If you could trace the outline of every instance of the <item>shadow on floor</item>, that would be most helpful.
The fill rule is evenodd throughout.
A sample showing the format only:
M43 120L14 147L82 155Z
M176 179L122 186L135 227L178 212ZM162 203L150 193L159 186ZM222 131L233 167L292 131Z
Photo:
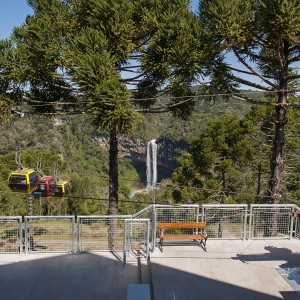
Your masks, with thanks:
M55 300L63 299L82 300L97 300L101 299L106 300L125 300L127 291L128 284L132 284L139 283L139 273L137 263L128 263L125 267L119 257L110 253L101 254L87 253L82 254L50 255L46 257L42 254L27 255L21 256L16 255L17 262L9 262L5 261L5 254L0 259L0 295L1 300L36 300Z

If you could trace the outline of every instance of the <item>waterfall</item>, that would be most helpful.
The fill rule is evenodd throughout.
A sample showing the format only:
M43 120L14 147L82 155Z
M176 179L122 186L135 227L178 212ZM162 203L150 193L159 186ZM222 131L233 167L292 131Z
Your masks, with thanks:
M147 177L147 188L149 189L154 188L156 187L157 179L157 148L156 139L152 139L154 140L149 141L147 145L147 169L146 173Z

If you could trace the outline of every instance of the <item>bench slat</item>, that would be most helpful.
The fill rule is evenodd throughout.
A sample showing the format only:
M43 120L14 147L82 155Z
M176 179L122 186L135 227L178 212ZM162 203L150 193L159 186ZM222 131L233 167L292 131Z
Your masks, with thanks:
M179 240L177 241L184 240L199 240L206 239L206 237L202 235L194 235L178 234L174 235L176 234L172 235L163 235L163 240Z
M159 223L158 226L159 229L171 229L188 228L206 228L206 224L203 222L191 222L183 223L177 222L179 223Z

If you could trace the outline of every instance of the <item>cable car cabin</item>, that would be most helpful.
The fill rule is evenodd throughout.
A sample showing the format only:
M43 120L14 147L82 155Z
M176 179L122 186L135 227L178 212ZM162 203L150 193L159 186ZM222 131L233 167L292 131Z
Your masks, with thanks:
M48 197L53 196L56 190L56 181L54 177L50 176L44 176L40 178L38 182L38 187L33 193L34 196L37 197Z
M53 197L63 197L67 196L70 192L70 187L68 182L66 181L58 181L56 185L56 190Z
M39 178L37 172L33 169L20 169L22 170L15 171L10 174L8 180L8 185L10 189L14 192L29 193L35 190L38 186L38 182Z

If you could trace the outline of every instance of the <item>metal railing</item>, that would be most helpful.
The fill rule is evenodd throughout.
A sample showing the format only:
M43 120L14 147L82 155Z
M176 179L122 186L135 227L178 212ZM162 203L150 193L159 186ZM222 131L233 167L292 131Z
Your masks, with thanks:
M295 224L295 237L299 239L300 239L300 219L298 218L297 217Z
M74 247L75 233L74 226L75 216L24 216L25 234L25 253L48 252L74 252Z
M250 205L250 211L247 204L239 204L223 205L219 204L187 205L162 205L152 204L134 215L102 216L78 216L75 223L75 216L25 216L23 225L21 216L11 217L0 217L0 253L11 253L68 252L107 251L118 251L123 252L125 262L128 255L135 257L147 257L150 251L155 251L158 236L157 225L161 222L191 222L202 221L207 223L206 231L209 239L240 239L293 238L300 239L300 217L294 213L300 209L292 204L281 204L277 205L261 204ZM167 232L172 235L178 232Z
M149 205L149 206L138 212L132 215L132 219L149 219L149 251L153 251L155 246L155 244L152 237L153 236L152 231L153 233L153 224L152 220L154 220L154 212L153 205Z
M131 215L118 215L114 216L77 216L77 252L96 251L124 251L123 245L124 247L123 239L124 241L124 225L125 219L131 219Z
M20 216L15 216L11 217L7 216L5 217L0 217L0 253L21 253L22 251L23 246L22 241L22 217Z
M124 265L126 262L126 257L131 254L133 257L137 258L139 257L148 258L149 252L149 245L150 219L126 219L124 229L124 244L123 251Z
M202 206L202 221L206 223L206 232L209 238L226 239L241 239L246 240L247 213L248 205L240 204L229 205L223 204L206 204Z
M294 222L293 213L295 209L295 205L291 204L253 204L250 209L249 230L249 239L276 238L287 238L291 239L293 234L293 224Z
M294 234L295 238L296 238L300 239L300 208L296 206L295 207L294 213L298 212L294 216L295 222L294 226L295 226Z

